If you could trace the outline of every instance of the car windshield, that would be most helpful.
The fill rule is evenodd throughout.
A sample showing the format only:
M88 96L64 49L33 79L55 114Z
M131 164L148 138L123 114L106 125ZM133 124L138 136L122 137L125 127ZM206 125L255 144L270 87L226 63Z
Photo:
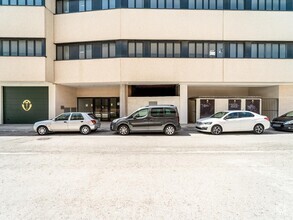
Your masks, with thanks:
M219 112L215 114L211 116L209 117L211 118L221 118L227 114L229 112Z
M293 117L293 111L292 111L290 112L289 112L282 116L285 117Z

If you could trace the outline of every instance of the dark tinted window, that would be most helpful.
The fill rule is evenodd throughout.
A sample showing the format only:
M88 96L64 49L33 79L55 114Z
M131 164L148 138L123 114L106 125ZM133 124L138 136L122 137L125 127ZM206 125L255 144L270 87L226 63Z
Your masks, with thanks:
M163 108L152 108L151 111L151 116L154 117L163 117Z
M165 116L168 117L176 117L176 110L172 108L165 108L164 111Z
M239 115L240 118L244 118L253 117L255 116L251 113L249 112L240 112Z
M71 113L65 113L63 114L62 114L55 119L57 121L59 121L68 120Z
M225 119L235 119L239 117L239 116L237 112L233 112L233 113L228 114Z
M81 113L72 113L71 120L84 120L84 119Z
M95 117L95 115L91 113L87 114L93 119L97 119L99 118Z

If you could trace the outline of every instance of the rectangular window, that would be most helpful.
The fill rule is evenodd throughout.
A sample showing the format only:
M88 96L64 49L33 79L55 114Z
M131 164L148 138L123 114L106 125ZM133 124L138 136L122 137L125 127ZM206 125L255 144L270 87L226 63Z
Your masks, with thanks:
M157 0L151 0L151 8L157 8Z
M230 9L232 10L236 10L237 8L237 0L230 0Z
M92 0L86 0L86 11L91 11L92 9Z
M176 9L180 9L180 0L174 0L174 8Z
M188 8L191 9L195 9L195 0L189 0L188 3Z
M166 57L173 57L173 43L166 43Z
M237 46L237 57L239 58L243 58L244 56L244 44L240 43L238 43Z
M17 5L17 1L15 0L10 0L10 5Z
M274 0L273 3L273 10L279 10L279 0Z
M85 0L79 0L79 10L80 12L85 11Z
M265 45L265 58L271 58L272 56L272 44L269 44L269 43Z
M63 49L64 55L63 53L64 60L69 60L69 46L64 46Z
M57 14L61 14L62 12L62 6L63 2L61 1L57 1ZM30 1L33 5L33 1L31 0L29 0L28 3L28 5Z
M221 9L220 10L224 8L224 5L223 0L218 0L217 3L217 9Z
M174 57L180 57L181 55L181 44L179 43L174 43Z
M39 6L43 5L42 1L44 0L35 0L35 5Z
M286 45L284 44L280 44L280 58L286 58Z
M216 44L214 43L210 43L209 46L209 57L213 58L216 57Z
M195 55L195 51L196 47L195 48L195 43L189 43L189 57L193 57L191 58L195 57L196 53Z
M135 43L131 42L133 43L128 43L128 56L131 57L135 57Z
M63 0L63 13L69 13L69 0Z
M79 59L79 46L77 45L70 45L69 48L69 59L72 60Z
M236 44L237 43L230 43L230 50L229 48L230 53L229 57L232 58L236 58L236 54L237 50L236 47L237 49Z
M209 10L210 9L216 9L216 0L210 0Z
M198 58L202 58L203 56L203 44L201 43L196 43L196 57Z
M204 56L205 58L209 57L209 43L205 43L203 44L204 48L203 46L204 52Z
M102 58L108 58L109 57L108 44L107 43L103 43L102 46Z
M257 10L258 8L258 0L251 0L251 9L253 10Z
M157 44L160 45L158 47L159 57L165 57L165 43L161 43Z
M63 60L63 50L62 46L57 46L57 60Z
M128 8L135 8L135 0L128 0Z
M86 58L88 59L92 59L92 46L93 45L89 44L87 45L86 46Z
M18 0L18 5L25 5L25 0Z
M34 56L34 41L27 41L27 55L30 56Z
M2 0L2 5L9 5L9 0Z
M158 0L158 8L165 8L165 0Z
M259 0L259 10L265 10L265 0Z
M110 4L109 8L115 8L115 7L116 3L115 5L116 0L110 0Z
M280 10L286 11L286 0L280 0ZM291 4L292 4L292 3L291 2Z
M272 47L272 58L279 58L279 45L277 44L273 44Z
M36 40L35 43L35 55L38 56L42 56L43 55L42 50L42 41L38 40Z
M110 56L108 57L115 57L116 55L116 45L117 44L113 43L108 44L110 45L109 51L110 55L109 53Z
M203 9L203 4L202 0L196 0L196 9Z
M223 43L217 43L217 58L223 58L224 56L224 47Z
M158 43L151 43L151 57L158 57L157 44Z
M143 57L143 43L136 43L136 57Z
M10 48L9 50L10 46L9 45L9 41L2 41L3 45L3 56L9 56L10 54Z
M266 10L272 10L272 0L266 0Z
M258 44L258 58L264 58L265 56L265 45L263 44Z
M136 8L144 8L144 0L136 0ZM110 1L114 1L116 0L112 0Z
M79 45L79 59L85 59L85 45Z
M205 9L209 9L209 0L204 0L204 3L203 8Z
M108 0L102 0L102 9L108 9L109 7Z
M166 8L170 8L168 9L173 8L173 0L166 0Z
M257 58L257 44L253 43L252 45L251 43L251 58Z
M244 5L244 0L238 0L238 4L237 9L240 10L244 10L245 6L244 7L245 3Z
M26 41L24 40L20 40L19 43L19 56L26 56Z

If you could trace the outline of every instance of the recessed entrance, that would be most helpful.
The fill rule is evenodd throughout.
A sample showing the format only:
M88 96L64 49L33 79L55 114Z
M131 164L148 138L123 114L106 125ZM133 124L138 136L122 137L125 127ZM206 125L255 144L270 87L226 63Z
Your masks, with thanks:
M120 111L119 104L119 98L117 97L106 98L102 97L104 98L78 98L78 111L85 112L93 112L94 115L102 121L109 121L119 117L119 109Z

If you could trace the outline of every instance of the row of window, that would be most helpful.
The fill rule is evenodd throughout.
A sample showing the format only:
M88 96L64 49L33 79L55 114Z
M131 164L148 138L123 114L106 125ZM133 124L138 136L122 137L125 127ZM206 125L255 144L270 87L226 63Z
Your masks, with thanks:
M0 56L36 56L40 57L41 56L45 56L45 40L37 39L38 40L32 39L0 39Z
M0 0L0 5L11 5L28 6L44 6L44 4L45 0Z
M137 8L170 9L183 9L224 10L264 10L289 11L293 10L293 0L57 0L56 10L57 14L79 12L97 10L101 10L119 8Z
M73 44L69 44L57 45L57 60L93 59L100 58L129 57L154 57L195 58L261 58L280 59L293 58L293 43L265 42L213 42L191 41L168 41L164 42L160 41L157 42L153 41L112 41L110 42L96 42Z

